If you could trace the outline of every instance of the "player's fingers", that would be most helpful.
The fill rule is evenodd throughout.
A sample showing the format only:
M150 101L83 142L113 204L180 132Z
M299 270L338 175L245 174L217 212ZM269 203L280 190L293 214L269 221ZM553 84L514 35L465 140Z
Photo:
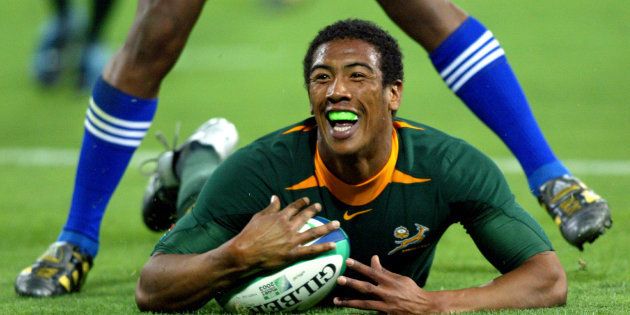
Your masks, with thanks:
M391 274L391 272L390 272L381 265L379 256L377 255L373 255L371 258L371 263L370 265L372 269L376 272L381 272L385 274Z
M310 201L308 197L303 197L296 200L283 209L282 210L283 213L289 218L291 218L310 203Z
M298 241L301 244L305 244L338 229L340 225L339 221L334 220L323 225L309 229L300 233Z
M371 258L371 267L374 269L378 270L382 270L384 269L380 263L380 259L379 259L378 255L373 255Z
M298 227L302 227L307 221L318 213L322 210L322 206L318 203L314 203L303 209L296 214L295 215L292 219L293 223Z
M381 265L383 264L380 263L380 259L378 255L373 255L371 259L371 266L376 272L380 272L384 275L396 277L399 277L400 275L390 271Z
M382 289L378 287L378 286L366 281L363 281L348 277L344 276L340 276L337 280L337 285L349 287L361 293L366 294L372 296L379 297L382 292Z
M346 259L346 265L347 267L356 271L364 275L377 282L381 282L381 281L385 280L385 274L382 268L377 270L360 262L350 258ZM380 266L380 261L379 264Z
M388 305L382 301L368 300L345 299L338 297L333 298L333 303L337 306L368 310L375 310L381 312L386 312Z
M260 212L262 213L266 213L277 212L280 210L280 202L278 196L272 194L269 205L264 209Z
M309 256L319 254L336 248L336 243L332 242L328 242L324 243L306 246L301 246L297 247L294 251L294 259L300 258L305 256Z

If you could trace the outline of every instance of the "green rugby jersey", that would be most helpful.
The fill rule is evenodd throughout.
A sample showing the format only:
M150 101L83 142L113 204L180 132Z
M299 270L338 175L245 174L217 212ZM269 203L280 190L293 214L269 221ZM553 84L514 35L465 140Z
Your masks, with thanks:
M181 219L172 230L166 233L156 246L154 252L173 253L201 253L217 247L237 234L248 222L253 214L267 207L272 194L279 196L283 207L304 196L323 205L319 216L338 221L350 238L351 257L369 265L371 255L378 255L384 267L396 273L411 277L422 287L425 283L438 241L450 224L461 223L486 258L502 273L510 271L535 254L552 249L550 242L540 227L516 202L502 174L490 159L466 143L427 126L399 118L395 118L392 150L389 161L380 173L358 185L346 185L329 172L321 161L316 147L317 129L313 117L302 122L272 133L239 150L220 165L205 185L193 210Z

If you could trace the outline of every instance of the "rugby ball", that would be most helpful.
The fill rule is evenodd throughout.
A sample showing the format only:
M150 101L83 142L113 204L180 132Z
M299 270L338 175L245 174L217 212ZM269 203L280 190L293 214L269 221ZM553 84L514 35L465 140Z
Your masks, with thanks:
M226 311L232 313L260 313L302 311L312 307L322 300L335 287L337 278L345 271L345 260L349 257L350 251L348 238L343 230L340 228L303 246L328 242L336 242L336 248L318 255L312 258L299 261L279 270L275 270L258 275L253 279L217 297L218 304ZM330 221L321 217L313 217L300 230L300 232L325 224Z

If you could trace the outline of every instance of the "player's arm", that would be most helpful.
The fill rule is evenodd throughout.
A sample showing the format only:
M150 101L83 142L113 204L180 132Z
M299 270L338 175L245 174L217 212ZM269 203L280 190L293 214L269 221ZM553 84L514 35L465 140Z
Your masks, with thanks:
M567 288L566 275L555 252L547 251L534 255L517 268L495 279L486 285L481 287L465 290L458 290L437 292L434 297L434 301L443 309L459 311L471 311L484 309L525 308L536 308L562 305L566 304Z
M149 261L143 268L135 293L136 302L139 309L143 311L164 312L190 311L198 309L207 303L217 291L230 285L231 281L239 279L238 273L244 271L238 262L232 260L229 247L226 245L202 254L157 254L151 257Z
M482 253L502 274L485 285L456 290L430 291L423 290L410 278L387 271L381 265L377 257L373 257L370 267L355 261L348 261L347 266L368 277L372 283L340 276L338 283L376 298L367 300L345 300L338 298L334 299L335 305L375 310L390 313L417 313L486 310L510 308L533 308L560 305L566 302L567 285L564 270L544 233L538 224L518 206L502 174L490 159L463 142L451 143L444 151L439 173L434 174L441 198L449 203L453 217L462 223Z
M547 307L564 304L566 300L566 277L557 257L554 252L548 251L534 255L517 268L495 279L484 286L457 290L427 291L419 287L411 278L390 272L382 267L377 256L373 256L370 267L352 259L347 260L347 266L368 277L372 282L362 281L341 276L338 280L338 284L349 287L375 298L370 300L345 300L336 296L334 303L339 306L371 310L393 314L441 313L514 308L528 308Z
M187 311L198 309L215 296L217 292L227 289L238 280L260 271L279 267L305 256L320 253L334 248L334 242L308 246L301 245L324 235L338 228L340 224L336 221L300 233L299 229L322 208L319 204L309 204L308 198L299 199L281 210L278 198L274 196L269 206L254 215L241 232L220 246L200 254L157 254L152 257L142 270L136 290L136 302L139 308L144 311L166 312Z
M464 310L547 307L564 304L566 300L567 285L565 273L549 240L538 223L518 205L501 171L488 157L464 142L452 144L446 151L441 167L442 173L440 180L443 198L449 202L449 206L454 216L464 227L486 259L503 274L483 287L464 290L446 291L435 295L435 301L444 308L455 310Z

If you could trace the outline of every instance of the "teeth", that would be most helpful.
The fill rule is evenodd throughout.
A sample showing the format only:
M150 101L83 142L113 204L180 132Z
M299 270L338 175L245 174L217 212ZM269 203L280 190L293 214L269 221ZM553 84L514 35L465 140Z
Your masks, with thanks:
M333 129L334 131L339 132L343 132L347 131L351 129L351 126L334 126Z

